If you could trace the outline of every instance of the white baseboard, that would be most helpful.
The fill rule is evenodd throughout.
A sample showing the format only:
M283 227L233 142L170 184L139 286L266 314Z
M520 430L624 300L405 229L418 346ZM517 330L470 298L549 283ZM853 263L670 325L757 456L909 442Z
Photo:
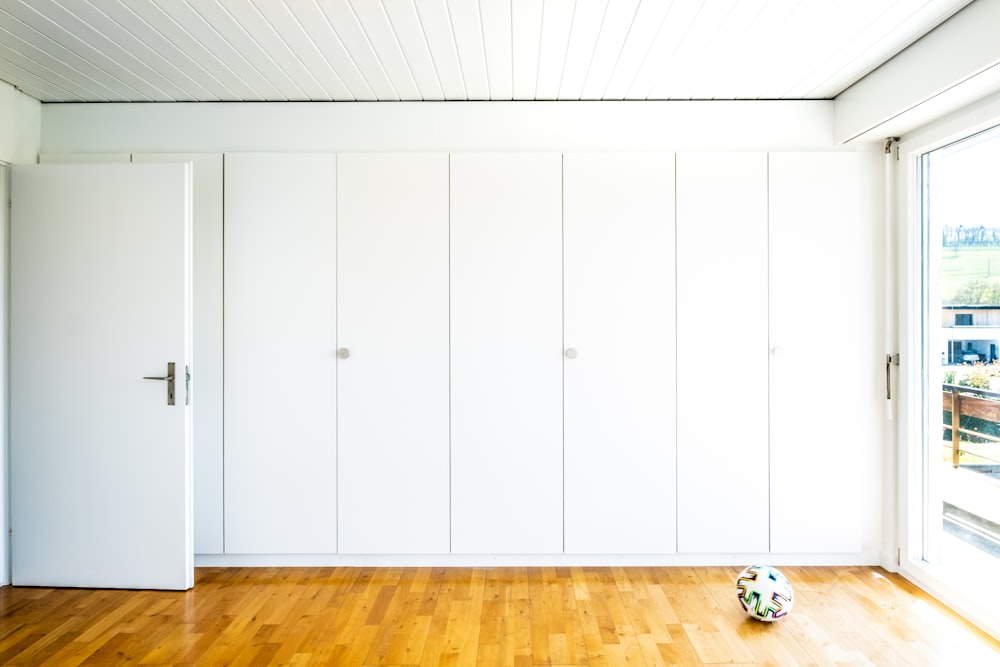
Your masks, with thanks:
M506 554L500 555L450 554L402 555L300 554L200 554L195 556L195 567L567 567L632 566L636 567L683 566L724 566L741 567L753 564L767 564L777 566L880 566L879 553L833 554L670 554L648 555Z

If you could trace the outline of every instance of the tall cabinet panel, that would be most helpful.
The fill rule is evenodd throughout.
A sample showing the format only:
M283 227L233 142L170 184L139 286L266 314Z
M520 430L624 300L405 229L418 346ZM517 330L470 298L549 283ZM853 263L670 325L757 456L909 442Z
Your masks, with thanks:
M230 154L225 156L225 548L227 553L328 553L336 551L336 202L336 156L323 154Z
M881 454L873 445L879 432L878 397L865 389L880 358L875 346L880 320L877 308L880 256L876 256L878 226L872 224L874 199L865 184L879 182L877 172L864 177L865 153L777 153L770 156L771 358L770 409L771 457L771 547L774 552L856 553L862 550L860 494L856 488L859 467Z
M338 363L338 428L339 550L343 553L447 553L449 549L449 289L448 272L449 208L448 156L444 154L347 154L338 157L338 299L338 341L342 357Z
M768 383L767 155L759 153L701 153L677 155L677 415L678 551L688 553L768 552L769 548Z
M561 156L546 154L454 154L451 159L451 308L452 508L452 551L459 553L549 553L563 551L562 312Z
M565 337L565 551L573 553L669 553L676 549L675 330L674 203L674 154L566 155L564 166Z

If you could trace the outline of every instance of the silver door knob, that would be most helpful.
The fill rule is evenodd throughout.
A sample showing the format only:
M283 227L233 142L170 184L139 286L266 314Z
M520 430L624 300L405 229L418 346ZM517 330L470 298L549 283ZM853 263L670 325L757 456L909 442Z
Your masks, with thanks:
M574 348L567 348L565 351L565 356L569 359L576 359L578 355L578 351Z
M349 358L350 354L349 349L345 348L339 348L336 354L339 359L345 359Z

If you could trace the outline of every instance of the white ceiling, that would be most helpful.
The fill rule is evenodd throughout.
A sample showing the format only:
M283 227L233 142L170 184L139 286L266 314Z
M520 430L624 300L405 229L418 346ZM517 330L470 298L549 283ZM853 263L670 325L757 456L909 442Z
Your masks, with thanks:
M43 102L169 101L536 100L830 99L970 2L957 0L0 0L0 78Z

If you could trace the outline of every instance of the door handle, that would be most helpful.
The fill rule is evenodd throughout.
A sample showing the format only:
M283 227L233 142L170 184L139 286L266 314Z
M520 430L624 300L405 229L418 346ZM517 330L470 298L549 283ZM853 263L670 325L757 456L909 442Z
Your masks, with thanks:
M167 405L171 406L175 405L175 362L168 362L167 367L167 376L143 376L142 379L163 381L167 381Z

